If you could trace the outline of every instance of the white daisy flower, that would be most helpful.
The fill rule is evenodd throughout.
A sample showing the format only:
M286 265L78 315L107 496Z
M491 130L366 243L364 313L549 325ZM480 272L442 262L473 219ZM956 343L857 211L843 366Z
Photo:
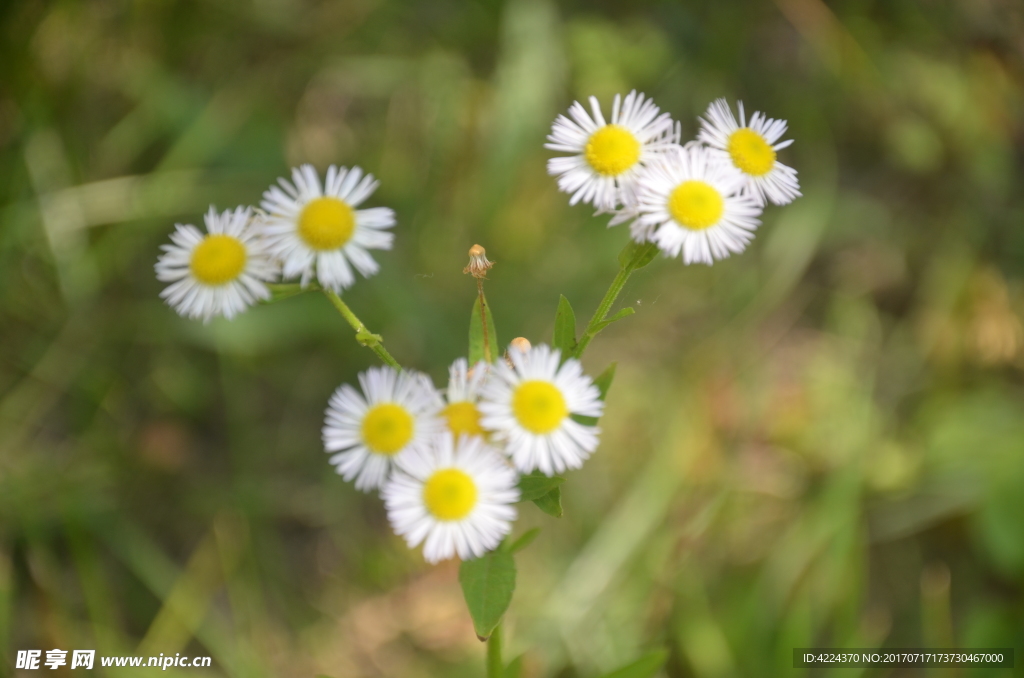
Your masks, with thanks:
M755 112L747 124L742 101L738 102L739 116L738 123L725 99L718 99L710 104L704 118L700 118L701 128L697 138L728 159L745 176L744 191L763 207L767 200L777 205L788 204L801 195L796 170L779 162L776 153L792 144L792 140L777 142L787 130L787 121L767 118L762 112Z
M518 476L503 457L480 438L473 436L453 436L447 432L434 438L429 446L404 456L382 492L389 520L395 531L412 549L424 542L423 554L426 560L433 563L458 555L463 560L481 556L497 547L510 530L517 513L513 504L519 500Z
M659 108L642 94L632 91L622 101L618 94L613 100L611 123L606 123L596 97L590 97L592 118L579 102L574 102L568 111L571 118L561 115L555 120L545 148L574 154L569 157L552 158L548 162L548 173L557 177L560 191L572 194L570 204L581 202L594 204L599 213L613 211L618 204L632 205L635 201L637 175L644 164L653 157L678 144L680 136L679 125L674 125L668 113L659 113Z
M637 242L652 241L669 257L681 256L685 264L698 263L712 264L713 260L726 258L732 253L742 252L760 223L758 218L762 210L751 197L741 193L744 178L732 165L706 148L698 145L688 145L664 156L647 168L641 181L637 212L639 216L630 227L632 236Z
M177 225L171 236L172 244L160 246L164 251L155 266L158 281L172 283L159 295L182 316L207 321L219 314L230 319L260 299L269 299L270 292L265 283L277 277L279 267L270 255L267 244L252 226L252 209L241 207L218 214L212 205L204 218L207 234L192 225Z
M478 406L480 388L487 375L487 363L480 361L470 369L466 358L459 358L449 367L449 381L446 394L446 405L442 411L448 430L454 435L485 436L485 432L480 423L481 416Z
M399 371L386 367L373 367L358 375L363 394L347 384L340 386L331 397L322 433L326 452L336 452L329 461L346 480L355 479L355 488L364 491L382 487L394 463L410 452L426 444L430 438L442 429L443 423L438 416L442 405L440 398L427 376L414 371Z
M266 214L263 229L271 243L274 252L283 262L284 276L288 278L300 276L303 287L315 277L322 286L339 292L355 283L354 268L366 278L380 270L368 249L390 249L395 235L385 230L395 225L394 211L389 208L381 207L359 210L355 209L372 194L379 184L369 173L364 176L361 169L329 166L323 186L316 171L310 164L292 170L292 183L279 178L279 186L271 186L263 195L262 207Z
M502 360L495 364L482 390L482 399L479 405L482 427L494 432L494 439L504 444L506 452L519 472L528 473L536 469L548 476L581 466L598 445L599 428L573 421L571 414L599 418L604 408L598 390L589 377L583 374L580 361L570 358L560 365L560 352L545 345L539 345L526 350L510 347L508 351L511 366Z

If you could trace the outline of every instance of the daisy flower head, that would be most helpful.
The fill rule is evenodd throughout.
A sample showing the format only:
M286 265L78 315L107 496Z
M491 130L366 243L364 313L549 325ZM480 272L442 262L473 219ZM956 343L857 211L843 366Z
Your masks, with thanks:
M646 169L641 184L636 220L631 226L632 237L639 242L652 241L669 257L681 256L685 264L698 263L712 264L714 260L726 258L732 253L742 252L753 237L762 210L752 198L742 193L744 178L732 165L705 147L694 144L669 153Z
M347 384L340 386L330 399L322 432L325 450L334 453L329 461L346 481L355 480L356 489L367 491L382 487L394 463L410 452L424 445L441 429L443 424L439 417L442 403L427 375L409 370L400 372L390 367L370 367L358 376L362 393Z
M283 179L263 193L261 207L267 214L263 228L275 254L282 260L284 277L291 278L300 276L303 287L315 278L323 287L339 292L355 283L353 268L365 277L375 274L380 268L367 250L374 249L390 249L394 235L386 230L395 225L394 211L388 208L355 209L374 192L379 183L359 168L329 166L323 185L314 167L307 164L292 170L292 182Z
M480 424L481 416L478 406L481 386L487 376L488 364L482 361L470 368L467 359L459 357L449 368L449 381L446 393L446 404L442 412L448 430L455 436L485 436L485 431Z
M479 437L455 436L447 432L433 438L429 446L418 449L402 458L399 467L384 487L382 494L390 523L397 534L403 537L411 549L423 543L424 558L431 564L457 555L464 560L481 556L497 547L510 530L517 513L513 504L519 500L518 476L503 457Z
M796 170L779 162L776 153L792 144L792 140L778 142L787 130L787 121L768 118L761 112L755 112L747 123L742 102L738 102L739 122L725 99L718 99L710 104L704 118L700 119L700 131L697 137L730 161L742 174L745 180L744 191L762 206L768 201L778 205L788 204L801 195Z
M163 251L155 266L157 280L171 283L159 295L182 316L207 322L217 315L230 319L257 301L270 298L270 292L265 283L276 278L279 267L271 255L266 242L252 225L252 210L246 206L218 213L212 205L204 218L206 233L191 225L177 225L171 236L172 244L160 246Z
M548 173L558 177L559 190L571 194L570 205L580 202L594 204L599 213L612 212L619 204L630 205L635 201L637 175L647 161L677 144L680 137L679 127L673 123L668 113L661 113L651 99L632 90L624 99L615 95L610 122L606 122L596 97L590 97L592 117L578 101L569 108L569 117L559 115L552 126L545 148L572 154L548 160Z
M524 474L538 469L548 476L581 466L598 445L599 428L574 421L572 414L599 418L604 408L598 390L589 377L583 374L580 361L570 358L560 365L560 351L545 345L538 345L525 350L511 346L508 351L509 364L502 361L495 364L483 389L479 408L482 414L481 425L493 433L493 439L502 443L516 468Z

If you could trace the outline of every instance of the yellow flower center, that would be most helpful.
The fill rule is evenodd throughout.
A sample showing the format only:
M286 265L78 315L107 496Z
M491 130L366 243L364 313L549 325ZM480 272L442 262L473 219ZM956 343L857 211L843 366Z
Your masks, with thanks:
M245 247L237 238L222 234L207 235L203 240L192 252L190 263L190 268L193 276L203 284L214 286L223 285L237 278L244 270L247 259L247 253Z
M586 160L597 173L607 176L616 176L627 170L639 161L641 153L641 144L633 134L621 126L608 124L599 129L591 135L585 147L584 155Z
M477 502L478 491L476 485L471 477L459 469L450 468L437 471L424 484L423 497L427 510L436 518L443 521L453 521L465 518L472 510Z
M706 182L698 180L688 180L678 185L669 196L668 209L674 220L681 225L692 230L703 230L718 223L724 212L724 200L720 193Z
M450 430L456 438L459 434L483 436L484 430L480 424L480 413L472 402L464 401L449 404L443 411Z
M325 251L338 249L349 241L355 229L355 214L353 209L342 200L331 197L322 197L311 200L303 209L298 219L298 233L305 243L315 250Z
M735 166L747 174L755 176L762 176L770 172L774 165L776 158L776 152L768 143L762 135L747 127L739 129L731 135L728 142L727 149Z
M514 392L512 405L515 416L521 426L531 432L538 434L545 434L557 429L568 414L568 410L564 397L555 385L545 381L529 380L521 383Z
M392 403L381 403L371 408L365 416L362 425L362 436L365 443L373 453L385 455L392 455L404 448L413 437L414 419L403 406Z

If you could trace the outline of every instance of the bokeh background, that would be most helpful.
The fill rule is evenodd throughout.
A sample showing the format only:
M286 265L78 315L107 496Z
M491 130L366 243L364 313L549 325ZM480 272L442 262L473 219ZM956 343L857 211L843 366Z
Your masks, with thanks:
M571 299L583 326L613 275L627 232L567 202L545 170L544 137L554 116L578 98L644 90L695 136L697 115L720 95L788 120L795 143L781 159L799 169L805 196L787 208L770 207L749 251L709 268L660 259L632 279L622 300L638 310L595 340L583 362L593 375L618 360L601 449L565 486L565 516L558 521L524 505L516 530L542 526L540 539L519 557L520 581L508 619L509 656L525 652L524 677L590 678L660 647L670 650L664 677L793 676L792 648L806 646L1024 647L1024 8L1017 0L556 1L552 0L227 0L216 2L3 2L0 27L0 674L11 674L17 649L94 648L101 654L210 654L214 668L178 674L242 677L481 676L483 653L464 608L454 563L431 568L389 531L379 499L356 492L329 467L318 434L328 394L375 361L321 295L306 294L207 325L183 320L161 303L152 265L175 222L198 223L208 207L257 203L263 189L297 163L361 165L382 180L371 204L392 206L398 215L396 248L378 256L383 270L345 295L401 362L444 380L448 363L464 353L474 283L461 273L469 246L479 241L497 263L486 285L501 339L550 337L559 292ZM842 675L934 675L921 671L846 671ZM941 675L1010 675L966 670Z

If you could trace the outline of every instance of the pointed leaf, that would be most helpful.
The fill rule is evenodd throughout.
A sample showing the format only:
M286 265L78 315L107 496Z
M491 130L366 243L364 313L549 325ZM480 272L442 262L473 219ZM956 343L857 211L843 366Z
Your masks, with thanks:
M526 532L509 545L505 547L505 550L513 554L525 548L534 541L541 531L540 528L532 528Z
M490 636L510 604L515 587L516 569L513 557L509 552L498 550L481 557L463 562L460 568L459 578L467 605L472 618L477 636L483 640Z
M630 268L634 270L641 268L651 263L659 251L657 245L653 243L637 243L631 240L618 256L618 261L622 269Z
M614 378L617 365L617 363L613 363L594 380L594 385L598 388L600 400L604 401ZM580 415L571 415L573 420L581 424L591 426L595 426L599 418Z
M522 670L523 659L523 655L519 655L504 669L504 678L520 678Z
M617 312L611 317L604 320L596 324L594 330L595 334L601 331L611 324L626 317L633 315L636 310L632 307L624 307Z
M617 363L613 362L610 366L603 371L599 376L594 379L594 384L599 389L600 395L600 399L604 401L614 378L617 367Z
M535 471L530 474L521 476L518 485L520 492L520 501L533 501L549 493L560 485L565 482L565 478L557 476L550 477L543 475L540 471Z
M473 306L469 329L469 364L472 365L481 360L485 360L485 346L490 345L490 362L494 362L501 353L494 324L489 305L482 293L476 299ZM483 299L483 312L481 312L481 299Z
M294 283L276 283L266 285L271 293L270 299L264 301L264 303L270 303L291 297L299 294L311 288L303 288L302 284Z
M565 296L560 295L555 321L553 337L553 347L561 351L563 360L568 357L576 345L576 321L573 309Z
M563 515L563 509L561 503L561 489L557 487L544 495L533 500L533 503L544 512L554 517L559 518Z
M651 678L661 669L667 660L668 656L668 652L662 648L646 655L640 659L603 676L601 678Z

